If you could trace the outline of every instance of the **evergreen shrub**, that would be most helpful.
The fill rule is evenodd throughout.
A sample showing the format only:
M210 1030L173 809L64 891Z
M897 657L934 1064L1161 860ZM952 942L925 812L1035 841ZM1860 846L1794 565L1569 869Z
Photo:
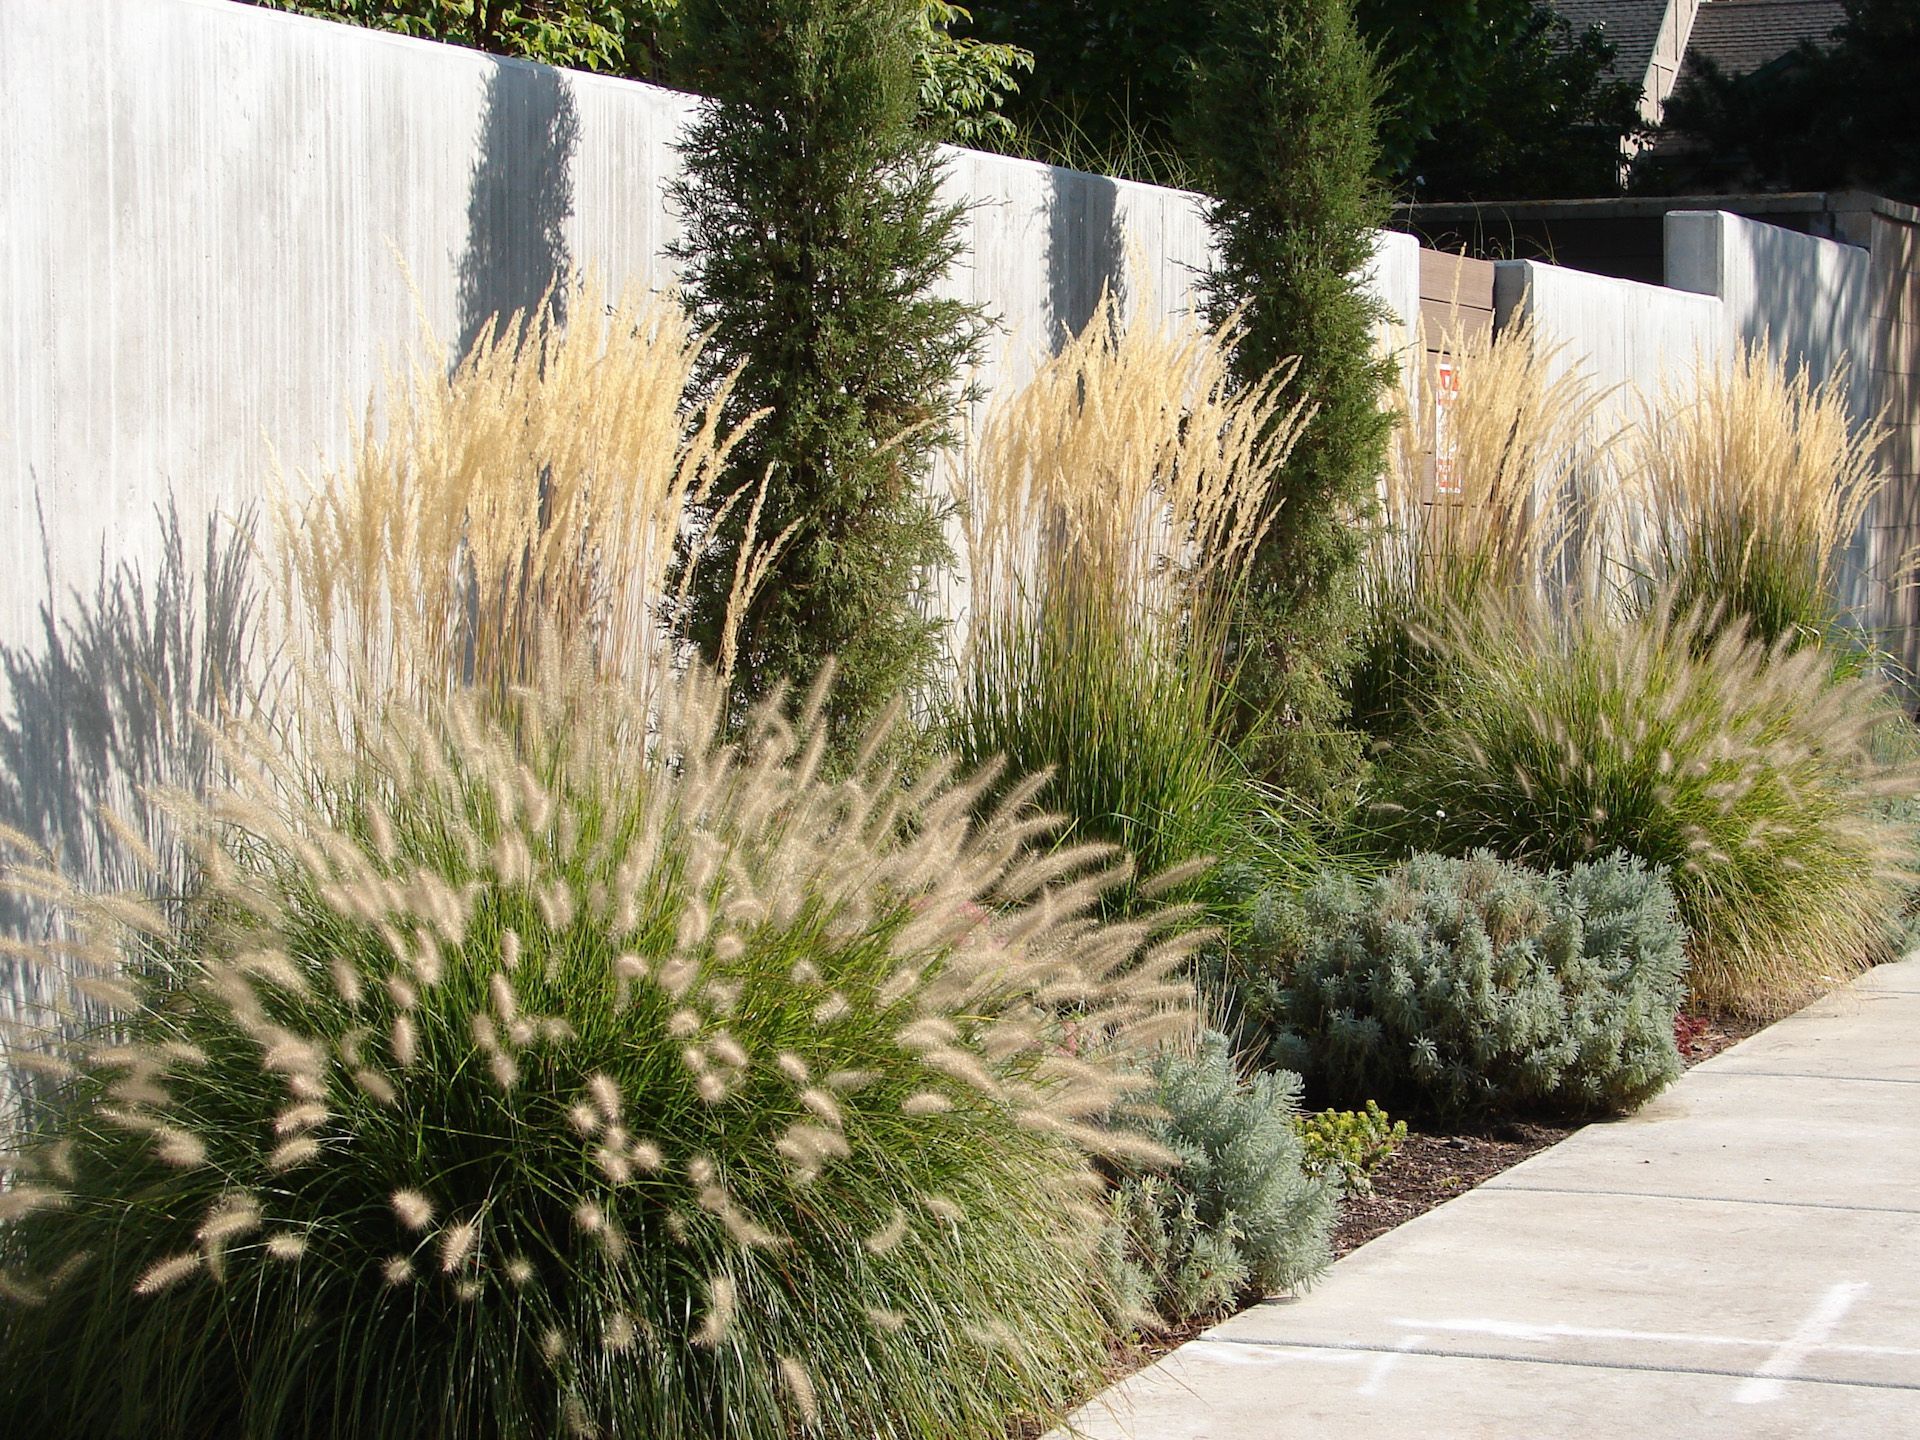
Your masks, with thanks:
M1242 732L1257 740L1257 768L1278 784L1314 799L1344 794L1359 762L1359 739L1343 728L1342 678L1353 661L1362 615L1357 573L1393 424L1383 400L1396 370L1376 335L1387 314L1361 281L1388 215L1387 196L1376 176L1381 80L1354 20L1352 0L1228 0L1212 8L1211 27L1194 63L1184 147L1196 164L1220 258L1206 282L1213 317L1243 316L1244 332L1235 357L1242 380L1263 377L1287 357L1298 357L1297 386L1316 409L1270 493L1271 520L1250 578L1248 607L1239 633Z
M1306 942L1269 991L1274 1061L1301 1069L1315 1089L1340 1103L1378 1097L1449 1117L1534 1108L1582 1113L1632 1110L1680 1073L1673 1021L1684 996L1685 956L1672 890L1660 872L1622 853L1554 874L1534 871L1481 852L1464 859L1419 854L1368 886L1345 877L1329 879L1305 895Z
M1328 1238L1338 1189L1308 1167L1297 1121L1300 1077L1280 1071L1241 1080L1226 1037L1210 1032L1191 1057L1168 1051L1154 1065L1155 1088L1148 1096L1160 1112L1144 1126L1146 1134L1175 1158L1175 1167L1138 1172L1123 1179L1111 1197L1112 1222L1106 1250L1115 1288L1133 1322L1153 1328L1221 1315L1246 1296L1302 1287L1317 1277L1329 1262Z
M929 681L939 658L941 625L924 602L929 573L952 558L928 483L931 458L950 438L964 391L959 375L974 354L984 325L976 308L930 294L960 251L959 208L941 199L942 162L922 117L920 60L926 32L919 0L683 0L684 43L700 58L704 100L681 145L687 172L672 193L686 226L677 246L690 311L710 337L704 356L709 381L735 376L721 408L728 427L764 414L731 455L719 485L694 516L713 563L697 569L689 593L688 630L713 658L737 632L734 679L743 704L785 683L806 689L830 658L837 666L828 719L842 751L889 705ZM754 598L739 608L731 592L734 565L756 523L760 535L785 538Z
M32 1058L59 1073L53 1098L7 1137L9 1185L0 1195L0 1382L11 1431L53 1437L634 1435L651 1437L974 1436L1000 1440L1017 1415L1049 1417L1096 1378L1111 1308L1098 1255L1106 1220L1094 1159L1154 1162L1157 1145L1098 1123L1133 1091L1154 1048L1193 1025L1179 912L1108 928L1089 913L1110 876L1087 851L1036 855L1028 787L976 822L984 780L900 782L872 763L836 783L822 778L818 701L797 725L764 707L738 747L723 745L720 687L697 679L666 684L642 707L627 686L540 687L508 718L485 691L429 707L368 708L296 766L271 736L233 739L234 786L203 810L177 802L205 878L201 898L178 924L130 898L82 895L30 854L6 878L66 907L73 936L42 955L113 1021Z

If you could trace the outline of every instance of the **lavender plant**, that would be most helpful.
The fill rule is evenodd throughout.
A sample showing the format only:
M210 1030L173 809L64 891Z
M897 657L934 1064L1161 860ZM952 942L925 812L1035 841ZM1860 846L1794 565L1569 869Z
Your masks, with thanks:
M1286 1071L1270 1071L1242 1081L1225 1035L1209 1032L1191 1055L1168 1049L1153 1062L1155 1113L1144 1131L1179 1162L1174 1168L1145 1169L1122 1180L1109 1200L1113 1218L1107 1238L1107 1262L1126 1317L1148 1330L1228 1313L1245 1296L1306 1287L1330 1262L1329 1235L1338 1198L1334 1184L1310 1169L1298 1122L1301 1077Z
M1307 944L1287 962L1263 1017L1273 1028L1272 1059L1301 1071L1320 1092L1344 1101L1383 1095L1445 1116L1533 1108L1585 1113L1634 1110L1679 1075L1673 1020L1684 995L1686 962L1673 891L1661 873L1620 852L1555 874L1530 870L1481 851L1463 859L1419 854L1369 886L1332 876L1305 896Z

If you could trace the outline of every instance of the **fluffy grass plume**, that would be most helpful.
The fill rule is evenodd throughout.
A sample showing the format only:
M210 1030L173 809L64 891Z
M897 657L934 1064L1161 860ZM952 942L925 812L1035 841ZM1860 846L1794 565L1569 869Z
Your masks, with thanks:
M731 504L715 502L714 487L729 454L755 417L723 430L724 382L704 406L690 399L701 346L682 310L668 299L628 297L609 310L590 286L571 307L574 323L557 328L544 307L487 329L460 363L431 341L409 375L389 380L384 427L369 418L347 466L319 478L304 501L282 498L276 512L289 631L312 664L354 676L423 700L469 685L501 695L539 675L544 650L587 657L600 678L645 688L659 681L672 652L662 621L677 544L688 545L687 579L699 572L705 540L687 531L686 516L703 508L745 529L749 540L719 591L739 601L756 586L773 547L755 545L756 494L742 490ZM733 658L724 644L716 656L723 672Z
M1818 647L1791 652L1708 616L1678 614L1663 603L1635 622L1618 623L1591 606L1563 619L1518 606L1501 622L1458 626L1448 642L1461 683L1436 705L1420 733L1386 755L1379 775L1382 818L1408 847L1462 854L1483 846L1506 858L1562 868L1621 848L1667 868L1688 930L1692 992L1705 1005L1763 1017L1780 1014L1877 957L1912 876L1913 830L1886 803L1920 786L1920 768L1876 757L1876 731L1900 718L1883 688L1868 679L1837 678Z
M1143 873L1230 847L1252 793L1219 737L1228 691L1224 673L1227 624L1265 529L1271 488L1309 411L1287 393L1287 370L1245 389L1231 379L1234 330L1121 319L1109 296L1089 323L989 420L962 483L970 615L954 733L958 749L973 762L1003 756L1014 775L1053 771L1046 801L1071 818L1079 835L1115 842L1140 858Z
M68 1072L52 1114L14 1138L0 1224L0 1382L13 1426L49 1437L606 1435L1003 1437L1009 1415L1052 1412L1093 1380L1104 1352L1097 1158L1154 1147L1101 1127L1156 1045L1193 1027L1182 912L1111 926L1093 917L1112 854L1084 847L1035 858L1031 784L976 821L990 777L902 782L869 762L837 783L822 777L818 694L794 724L763 708L738 747L721 745L722 686L696 677L660 683L650 700L585 681L521 692L514 718L483 693L359 710L351 734L292 775L269 736L232 740L234 787L202 810L177 801L207 876L203 901L181 926L133 901L79 894L28 855L9 878L68 907L84 940L55 956L117 1020L60 1050Z
M1601 458L1592 442L1593 420L1606 397L1581 367L1562 364L1565 347L1541 340L1527 319L1492 336L1471 332L1444 334L1440 353L1454 368L1459 382L1445 437L1437 434L1436 407L1418 403L1403 375L1396 431L1383 488L1382 524L1374 529L1360 576L1366 618L1359 657L1347 685L1355 724L1371 735L1391 738L1415 719L1440 664L1431 640L1453 614L1470 613L1489 598L1526 593L1582 576L1592 566L1587 546L1597 537L1591 508L1579 491L1584 471ZM1463 491L1459 496L1437 495L1428 481L1428 467L1444 442Z
M1847 410L1848 376L1843 370L1816 384L1805 366L1790 371L1765 343L1745 348L1726 370L1706 367L1687 384L1670 383L1644 408L1627 447L1627 471L1634 481L1625 496L1639 512L1640 550L1635 567L1680 608L1710 609L1747 623L1764 642L1789 645L1838 640L1846 606L1841 565L1864 517L1887 480L1874 461L1885 431L1854 425Z

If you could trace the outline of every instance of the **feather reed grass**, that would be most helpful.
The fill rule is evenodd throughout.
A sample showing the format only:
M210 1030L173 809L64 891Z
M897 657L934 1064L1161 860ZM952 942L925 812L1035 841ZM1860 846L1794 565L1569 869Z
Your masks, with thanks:
M1670 382L1643 405L1625 452L1629 499L1640 513L1640 540L1632 567L1644 577L1643 588L1661 594L1682 610L1696 608L1747 624L1765 644L1857 646L1842 630L1847 612L1843 569L1847 551L1887 478L1875 461L1885 430L1853 423L1847 406L1848 376L1844 368L1816 384L1805 365L1790 370L1765 342L1744 348L1726 370L1705 367L1687 383ZM1911 573L1911 557L1899 569Z
M1002 756L1013 775L1051 774L1048 802L1071 817L1076 835L1112 841L1138 857L1145 872L1238 846L1254 792L1218 735L1228 694L1227 624L1264 531L1272 486L1311 409L1289 393L1290 369L1246 389L1230 380L1234 329L1122 319L1108 296L1084 330L1041 366L1030 384L990 417L961 487L970 606L953 737L961 754L975 763Z
M1595 439L1596 422L1608 397L1581 366L1566 364L1566 345L1545 342L1528 318L1494 335L1456 330L1445 333L1438 357L1455 371L1458 388L1442 435L1436 406L1418 403L1403 373L1395 437L1383 486L1382 524L1374 531L1360 577L1367 618L1359 660L1348 683L1355 724L1378 739L1403 732L1440 676L1434 638L1451 618L1564 582L1593 568L1586 548L1598 539L1591 507L1581 493L1583 479L1605 465L1612 439ZM1458 495L1435 494L1428 472L1443 445L1461 487Z
M932 772L910 785L869 757L843 780L823 777L819 692L794 719L763 707L738 745L724 744L725 688L698 670L637 691L587 678L517 690L509 718L489 691L362 702L295 772L272 735L246 728L224 737L234 783L209 804L170 800L207 876L203 905L180 926L136 902L78 891L34 855L20 854L9 881L64 905L87 944L76 987L114 1001L116 1022L59 1048L67 1074L56 1119L12 1138L14 1182L0 1220L0 1384L16 1426L56 1436L324 1435L975 1436L1001 1440L1009 1415L1051 1416L1098 1375L1108 1305L1095 1257L1103 1222L1095 1160L1165 1158L1103 1118L1128 1106L1147 1056L1193 1028L1188 912L1173 908L1115 926L1093 912L1126 871L1103 846L1035 854L1034 781L984 803L995 776Z
M384 427L369 413L349 464L315 481L304 501L283 493L276 507L284 614L297 654L335 685L358 679L423 700L470 686L501 696L536 680L546 651L584 660L600 679L648 689L677 658L669 614L704 555L704 535L689 527L688 514L710 503L726 458L750 423L724 430L720 418L729 384L701 403L693 399L700 342L671 298L627 296L609 310L591 285L571 308L574 323L558 328L545 307L487 328L459 363L432 337L408 374L388 378ZM752 541L758 496L742 491L750 535L730 582L736 609L758 585L773 547ZM689 562L677 587L668 582L679 546ZM724 643L718 660L724 674L732 655Z

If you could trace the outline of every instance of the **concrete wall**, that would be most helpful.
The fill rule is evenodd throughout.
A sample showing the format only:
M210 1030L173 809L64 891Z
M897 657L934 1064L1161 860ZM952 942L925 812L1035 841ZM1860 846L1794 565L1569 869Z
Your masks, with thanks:
M1529 315L1542 342L1560 348L1556 368L1584 367L1600 388L1616 390L1615 412L1624 410L1631 386L1652 390L1664 378L1682 379L1703 362L1717 364L1730 351L1724 305L1715 299L1529 261L1506 261L1496 266L1495 304L1498 323L1504 326Z
M1831 374L1840 364L1849 364L1863 383L1875 367L1875 341L1869 319L1872 260L1867 250L1721 212L1676 211L1665 216L1666 282L1671 289L1718 297L1723 302L1729 334L1745 344L1766 341L1790 365L1806 364L1816 377ZM1865 422L1873 414L1870 383L1854 385L1857 417Z
M1880 457L1890 482L1872 518L1869 559L1875 606L1884 644L1911 676L1920 676L1920 595L1909 572L1920 549L1920 216L1907 207L1892 207L1872 217L1869 319L1874 341L1873 391L1889 435Z
M470 334L496 309L532 302L566 261L591 262L611 285L665 283L661 251L673 228L658 202L672 134L690 107L681 97L211 0L7 0L0 4L0 233L0 338L10 373L0 397L0 641L17 641L46 590L86 582L99 555L149 556L155 503L170 487L190 520L261 496L277 460L302 468L337 458L386 361L406 358L426 324L449 342ZM36 507L45 507L47 571Z
M411 355L425 326L452 343L469 338L492 313L532 304L558 273L589 268L611 288L672 284L665 249L677 230L663 191L679 168L674 142L694 103L680 94L212 0L0 0L0 357L0 644L21 644L46 596L91 584L102 557L153 564L159 540L152 507L171 489L192 535L207 512L234 510L263 495L277 464L306 471L337 460L388 363ZM966 205L965 248L946 289L986 305L1000 323L976 377L988 394L1020 379L1063 327L1083 324L1107 283L1131 288L1168 312L1186 308L1212 251L1198 196L959 150L950 154L949 194ZM1372 279L1389 299L1417 293L1416 244L1385 236Z
M152 565L159 539L152 508L171 489L193 535L202 516L258 500L278 465L309 470L337 459L389 361L407 358L426 326L457 345L494 312L532 303L558 273L587 267L611 286L672 284L665 250L676 230L663 190L678 171L674 142L693 105L684 95L211 0L0 0L0 329L0 645L26 642L45 597L91 583L103 558ZM1888 318L1865 252L1713 213L1669 219L1670 290L1525 263L1501 267L1500 300L1509 314L1523 307L1604 385L1649 382L1762 331L1821 369L1840 353L1912 344L1899 300ZM1063 328L1084 322L1104 285L1120 284L1164 310L1185 309L1212 253L1199 197L959 150L950 154L949 193L966 205L966 243L947 290L987 305L1000 324L976 378L988 395L1020 380ZM1384 235L1368 280L1403 323L1419 309L1419 250L1410 236ZM958 611L965 597L950 577L946 604Z
M1719 212L1673 212L1665 218L1666 285L1655 286L1530 262L1500 262L1496 283L1496 308L1502 322L1523 311L1531 314L1542 337L1567 345L1566 360L1586 365L1600 384L1632 386L1651 394L1663 378L1682 377L1702 360L1723 364L1741 344L1768 341L1789 365L1806 364L1817 378L1851 366L1854 409L1863 422L1878 409L1870 377L1880 364L1874 323L1874 258L1867 250Z

